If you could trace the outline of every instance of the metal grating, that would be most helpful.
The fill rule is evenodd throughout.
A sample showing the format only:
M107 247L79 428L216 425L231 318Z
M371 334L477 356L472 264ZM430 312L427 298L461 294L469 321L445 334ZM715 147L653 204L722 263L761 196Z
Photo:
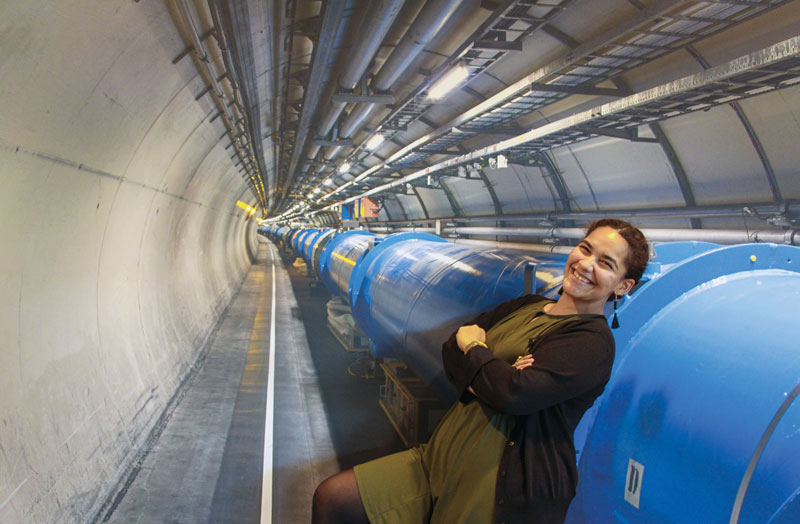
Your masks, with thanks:
M440 162L368 191L359 196L378 194L426 175L449 172L456 166L502 152L507 155L531 157L549 149L603 135L620 136L644 124L718 106L778 89L800 84L800 35L692 76L682 78L536 128L505 141L498 142L463 155ZM349 197L345 202L357 197Z
M461 60L470 71L470 78L476 77L510 52L521 49L522 42L570 4L571 0L556 1L552 0L518 0L506 2L505 6L499 9L443 64L438 69L442 73ZM396 108L383 122L379 127L387 139L391 139L396 133L406 130L408 126L422 116L432 104L425 95L430 83L426 83L416 89L402 101L398 103ZM499 49L486 49L492 45L496 45ZM501 45L507 49L500 49Z
M575 89L576 94L586 88L591 88L618 75L664 55L683 48L700 40L786 3L791 0L755 1L751 2L732 0L728 2L695 2L656 16L605 42L601 42L587 53L577 54L576 59L545 67L550 72L542 75L537 83ZM507 127L519 118L570 95L570 93L529 89L521 92L493 108L471 119L458 123L457 128L444 130L437 138L392 163L392 168L400 168L419 163L431 154L425 151L442 152L472 136L497 131L499 127Z
M597 117L591 120L591 128L579 124L508 149L509 154L524 154L533 155L553 148L606 134L615 135L620 131L632 130L641 125L722 105L777 89L800 83L800 58L794 57L764 68L758 68L738 74L721 81L714 81L709 84L620 110L615 113Z

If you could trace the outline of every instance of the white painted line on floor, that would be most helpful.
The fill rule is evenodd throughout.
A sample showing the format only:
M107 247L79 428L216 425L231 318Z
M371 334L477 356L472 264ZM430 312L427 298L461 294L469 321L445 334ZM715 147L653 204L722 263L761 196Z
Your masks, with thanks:
M273 441L274 419L274 379L275 357L276 315L276 278L275 261L272 246L269 246L270 256L272 263L272 290L269 351L268 362L267 388L265 418L264 447L262 474L261 514L260 524L272 524L272 497L273 475Z

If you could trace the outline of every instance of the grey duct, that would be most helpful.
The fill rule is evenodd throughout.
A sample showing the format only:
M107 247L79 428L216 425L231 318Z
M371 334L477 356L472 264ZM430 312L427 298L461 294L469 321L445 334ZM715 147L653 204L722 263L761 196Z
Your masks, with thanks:
M549 244L523 243L519 242L509 242L471 239L453 239L453 243L459 244L470 245L487 249L493 248L512 249L523 251L530 251L539 253L544 252L567 254L573 249L569 246L560 246Z
M383 65L371 84L374 91L388 91L391 87L419 55L427 44L432 40L450 18L460 4L461 0L436 0L431 2L427 2L415 19L413 24L405 34L395 49ZM340 130L340 137L350 137L380 106L376 104L368 103L358 106L345 120ZM324 157L329 160L335 157L341 149L341 145L330 149Z
M745 213L752 216L761 217L779 217L783 223L777 224L791 226L791 217L800 216L800 202L792 201L780 202L782 203L736 204L730 204L714 206L707 206L629 209L621 209L592 212L577 211L530 214L505 214L501 217L504 222L513 221L542 221L548 223L554 221L567 221L590 222L597 219L610 217L631 219L674 218L713 218L741 216ZM393 224L419 224L430 223L436 220L464 223L495 221L499 218L495 215L477 215L466 217L441 217L433 219L420 218L411 220L379 221L374 221L370 223Z
M793 245L800 245L800 237L797 230L767 230L753 231L706 229L702 230L678 229L642 228L642 231L650 242L691 241L703 241L724 244L733 244L755 242L763 242ZM575 228L526 227L520 228L480 227L476 226L456 227L441 227L441 235L469 235L519 237L555 238L579 240L585 236L585 228ZM374 227L369 230L375 232L395 232L402 231L435 232L435 228L402 228Z
M314 64L312 65L310 78L304 96L303 109L298 126L297 135L289 167L290 180L287 182L287 186L291 185L294 173L306 141L307 132L311 124L311 118L316 111L320 95L323 73L333 46L333 38L342 17L346 2L342 0L328 0L325 8L320 37L314 52ZM315 146L311 151L311 158L315 157L320 148ZM306 164L303 168L303 175L310 167Z
M348 61L345 69L338 79L339 88L347 90L353 90L360 80L403 5L405 0L379 0L376 6L367 16L365 24L361 29L361 33L366 37L348 55L353 59ZM318 131L320 135L327 135L340 115L346 104L342 102L331 103L326 114L322 117Z

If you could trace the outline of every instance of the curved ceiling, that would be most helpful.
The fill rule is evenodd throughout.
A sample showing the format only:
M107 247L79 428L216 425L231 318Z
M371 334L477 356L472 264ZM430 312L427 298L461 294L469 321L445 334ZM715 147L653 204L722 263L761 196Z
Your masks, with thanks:
M744 204L775 204L797 197L798 86L797 30L800 8L797 1L557 1L553 0L436 2L394 1L286 2L277 7L275 18L305 6L308 17L282 18L277 42L304 38L303 61L282 56L275 86L290 87L275 129L277 157L299 160L276 163L275 201L267 215L286 220L317 215L365 195L378 197L382 204L381 222L547 212L556 221L568 213L633 209L664 209L658 224L686 227L741 227L741 215L731 220L729 211L708 215L709 205L740 211ZM430 98L431 85L458 64L466 67L469 76L441 99ZM786 225L777 207L766 207L759 218ZM385 140L373 150L366 144L379 133ZM498 169L495 158L501 151L510 164ZM309 93L324 93L310 104ZM369 61L357 53L375 52ZM684 208L680 218L669 210Z

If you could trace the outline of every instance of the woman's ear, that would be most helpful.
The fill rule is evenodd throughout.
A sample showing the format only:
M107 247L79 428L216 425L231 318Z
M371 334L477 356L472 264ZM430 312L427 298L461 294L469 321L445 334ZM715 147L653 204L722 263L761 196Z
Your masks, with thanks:
M614 293L620 297L628 293L632 288L635 282L633 279L624 279L614 288Z

